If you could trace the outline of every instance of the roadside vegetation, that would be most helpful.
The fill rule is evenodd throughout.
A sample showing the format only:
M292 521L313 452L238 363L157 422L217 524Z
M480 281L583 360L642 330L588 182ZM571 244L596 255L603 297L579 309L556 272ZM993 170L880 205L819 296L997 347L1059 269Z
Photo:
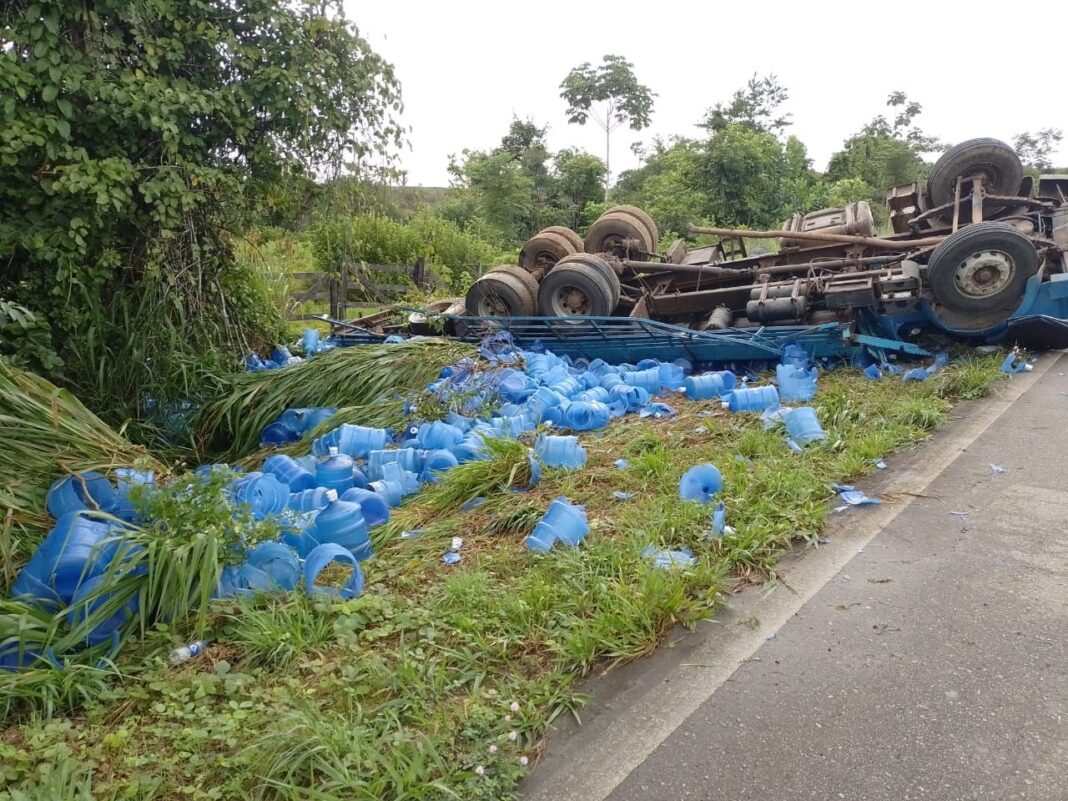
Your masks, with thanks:
M298 593L213 604L201 635L190 622L157 625L115 665L11 674L4 679L8 727L0 738L0 782L26 798L162 799L215 798L502 799L512 797L516 782L537 759L547 724L560 714L580 714L579 678L648 654L676 624L691 626L713 614L726 592L774 577L776 560L789 548L816 547L832 495L829 484L873 472L875 460L925 440L951 414L953 400L987 394L998 376L996 356L960 359L927 382L869 381L847 368L823 374L814 404L830 438L798 455L788 448L780 431L763 431L757 415L732 415L713 403L678 402L679 415L661 421L624 417L601 432L582 436L589 460L581 471L546 470L534 491L519 494L506 486L513 468L526 462L526 449L502 441L493 461L472 463L399 509L390 523L372 532L377 555L365 564L366 590L357 600L329 603ZM592 532L581 547L538 556L522 544L551 499L561 494L586 506ZM723 471L727 521L735 533L710 539L709 508L678 500L678 479L686 467L709 460ZM686 569L657 570L640 553L648 546L692 549L697 563ZM212 644L200 659L172 669L165 658L174 643L204 635ZM453 536L463 537L462 562L452 567L440 562ZM205 531L212 525L202 512L196 524ZM633 493L631 500L615 500L614 491Z

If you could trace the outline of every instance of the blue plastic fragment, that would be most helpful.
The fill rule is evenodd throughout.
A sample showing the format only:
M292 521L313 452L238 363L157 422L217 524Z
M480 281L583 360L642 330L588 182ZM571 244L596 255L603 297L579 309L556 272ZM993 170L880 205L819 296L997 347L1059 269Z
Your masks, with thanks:
M883 376L878 364L872 364L863 369L863 374L868 378L874 380L881 380Z
M631 492L621 491L613 491L613 497L617 500L625 501L631 499L635 497L635 493Z
M881 503L880 499L867 496L864 492L857 490L847 490L839 493L842 500L847 504L853 506L876 505Z
M646 404L639 409L639 418L653 417L655 419L661 419L672 416L676 413L675 409L667 404L659 402L651 402Z
M902 375L902 381L923 381L930 377L930 374L926 368L916 368L909 370Z
M1000 365L999 370L1006 373L1018 373L1030 370L1030 365L1024 360L1020 358L1018 353L1014 350L1008 354Z
M453 565L458 563L462 560L462 556L457 552L451 550L443 554L441 561L447 565Z
M1002 474L1007 472L1006 468L1000 465L994 464L990 464L991 470L993 474Z
M622 470L628 469L630 466L629 460L621 458L614 461L613 464L617 469Z
M722 476L718 468L709 463L705 463L693 466L683 474L679 484L679 495L684 500L693 500L707 505L722 488Z
M715 537L721 537L725 532L725 503L721 500L716 506L713 512L712 519L711 533Z
M691 550L685 548L677 550L671 550L661 549L650 545L641 551L642 558L652 559L656 568L666 569L676 567L692 567L696 562Z
M346 599L359 597L364 584L364 577L357 560L349 550L335 543L327 543L317 547L310 552L304 563L304 579L307 592L314 595L326 595ZM332 562L351 565L352 572L346 584L340 588L318 585L316 581L320 573Z

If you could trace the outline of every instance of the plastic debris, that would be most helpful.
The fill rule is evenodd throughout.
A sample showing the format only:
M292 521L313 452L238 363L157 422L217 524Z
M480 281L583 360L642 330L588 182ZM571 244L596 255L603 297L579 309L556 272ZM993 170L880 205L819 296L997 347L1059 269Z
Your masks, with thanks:
M537 552L548 552L557 541L576 547L586 536L589 529L584 507L572 504L561 495L551 503L545 514L525 541L528 549Z
M878 459L873 460L873 464L877 469L882 470L886 469L887 465L885 461L881 458L876 458Z
M713 512L712 519L711 532L714 537L721 537L726 533L725 516L725 503L721 500L716 506Z
M405 540L417 539L423 535L424 530L420 528L421 529L412 529L402 532L399 537L400 539Z
M906 382L911 381L923 381L930 377L930 373L924 368L915 368L907 371L902 375L902 381Z
M617 500L624 501L629 500L635 497L635 493L631 492L621 491L613 491L613 497Z
M786 414L792 410L792 407L786 407L781 406L765 409L761 414L761 421L763 430L767 431L782 423Z
M728 398L721 402L723 406L733 412L761 412L770 408L778 408L780 400L777 388L769 385L765 386L740 388L732 391Z
M964 517L969 514L967 511L953 510L948 513L952 516L960 517Z
M1006 373L1014 373L1027 372L1033 369L1032 365L1028 364L1021 355L1018 349L1014 349L1004 359L999 368L1000 371Z
M622 470L629 469L631 463L626 459L621 458L614 461L613 464L617 469Z
M706 434L708 432L708 428L705 426L698 426L694 429L694 433L700 435Z
M831 485L832 490L837 493L853 491L855 489L854 485L842 484L835 483Z
M863 373L867 379L880 380L883 378L881 370L877 364L871 364L864 368Z
M689 567L695 565L696 561L691 550L685 548L677 550L666 550L650 545L641 551L641 557L653 560L654 568L667 569L675 567Z
M458 552L449 550L443 555L441 561L446 565L454 565L458 563L462 560L462 556Z
M709 463L705 463L693 466L683 474L679 484L679 495L684 500L693 500L707 505L722 488L722 476L718 468Z
M559 436L542 434L535 440L535 451L541 460L547 467L573 469L581 468L585 464L587 456L585 449L581 447L577 436Z
M639 418L653 417L655 419L661 419L675 415L677 410L667 404L659 402L651 402L646 404L639 409Z
M171 650L169 657L169 661L172 666L176 666L183 663L191 660L199 656L207 645L206 641L198 640Z
M478 508L487 502L487 498L478 495L477 497L470 499L461 506L461 511L466 513Z
M826 439L827 435L819 423L815 410L810 407L799 407L784 414L782 418L791 440L796 442L800 445L806 445L812 442Z
M1002 474L1007 472L1006 468L1000 465L994 464L990 464L990 467L993 474Z
M334 543L325 543L312 550L304 562L304 577L306 590L311 594L330 596L347 600L360 596L364 583L364 578L357 560L349 550ZM352 572L346 584L340 588L321 586L316 583L320 573L332 562L350 565Z
M864 492L857 490L844 490L838 494L845 503L851 506L877 505L881 503L880 499L867 496Z

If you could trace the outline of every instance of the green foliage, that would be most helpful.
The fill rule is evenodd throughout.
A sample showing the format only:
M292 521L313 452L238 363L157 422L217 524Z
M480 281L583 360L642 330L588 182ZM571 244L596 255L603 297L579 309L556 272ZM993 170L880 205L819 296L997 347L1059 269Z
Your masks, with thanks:
M7 358L14 366L40 373L52 373L62 366L63 362L56 354L52 346L51 328L48 322L21 305L0 298L0 358Z
M573 149L566 149L558 152L554 159L554 171L557 195L555 205L562 213L565 225L576 231L583 225L582 214L588 204L601 202L604 198L605 165L598 157Z
M1063 132L1058 128L1047 128L1032 132L1024 132L1017 135L1013 141L1013 145L1024 165L1037 173L1048 172L1054 168L1050 157L1052 152L1058 148L1063 138Z
M642 130L650 125L655 95L646 85L639 83L633 71L633 64L619 55L606 55L596 69L588 61L571 70L561 83L561 98L568 103L567 114L569 122L584 126L591 116L606 134L605 166L606 186L610 181L610 134L621 125L627 125L634 131Z
M339 217L316 225L300 237L310 250L320 270L331 271L344 262L392 265L411 265L420 257L442 277L453 291L463 291L477 273L501 262L501 251L471 232L461 230L455 223L441 217L423 212L402 223L382 216L365 214L351 217ZM389 282L395 283L397 276L389 276Z
M788 98L788 90L779 83L777 77L773 74L760 78L754 73L744 89L737 90L728 104L718 103L706 113L705 127L712 131L720 130L731 124L741 124L754 129L778 135L791 124L789 113L780 113L779 108Z
M5 91L0 110L0 257L6 264L0 288L6 298L38 313L50 324L57 351L67 362L63 377L117 421L136 413L140 393L171 394L188 387L171 379L179 365L196 357L221 368L222 350L241 351L276 332L263 298L246 286L250 277L232 268L230 232L239 230L265 186L341 165L342 157L360 164L388 153L401 137L393 116L400 106L394 73L338 13L324 14L331 3L243 0L239 15L223 0L153 0L135 4L114 0L85 5L14 0L6 6L0 79ZM149 357L125 340L141 337Z

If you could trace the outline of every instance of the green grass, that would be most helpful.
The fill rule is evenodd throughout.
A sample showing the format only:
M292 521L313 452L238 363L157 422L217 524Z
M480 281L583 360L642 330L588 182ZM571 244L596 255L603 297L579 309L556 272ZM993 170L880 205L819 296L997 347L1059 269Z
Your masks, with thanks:
M186 629L154 631L122 667L81 699L79 711L13 717L0 740L0 785L33 787L54 765L92 772L96 799L264 798L505 800L541 748L547 723L582 706L576 679L652 652L675 624L691 625L715 613L723 590L774 578L776 561L795 541L815 541L823 527L832 483L874 471L873 460L922 441L949 416L951 400L989 390L993 358L955 365L928 382L868 381L849 369L823 375L814 405L830 437L800 455L788 449L780 432L764 432L756 416L730 415L713 404L678 401L679 415L659 421L625 418L581 437L589 459L581 471L548 470L532 492L511 491L526 454L513 444L498 446L495 459L452 472L442 484L412 499L376 535L376 557L363 565L368 582L361 599L325 604L298 594L214 607L206 635L213 643L201 659L171 669L164 660L170 645L190 636ZM535 556L522 543L552 498L562 494L586 507L592 530L583 546ZM723 471L728 522L736 534L709 540L709 510L678 500L676 483L685 468L709 460ZM639 553L648 545L692 548L697 563L690 569L656 570ZM439 561L452 536L463 536L462 563L449 567ZM464 513L459 508L474 495L487 500ZM417 527L423 535L402 541L398 534ZM614 500L614 489L635 493L630 501ZM622 456L632 463L626 471L612 466Z

